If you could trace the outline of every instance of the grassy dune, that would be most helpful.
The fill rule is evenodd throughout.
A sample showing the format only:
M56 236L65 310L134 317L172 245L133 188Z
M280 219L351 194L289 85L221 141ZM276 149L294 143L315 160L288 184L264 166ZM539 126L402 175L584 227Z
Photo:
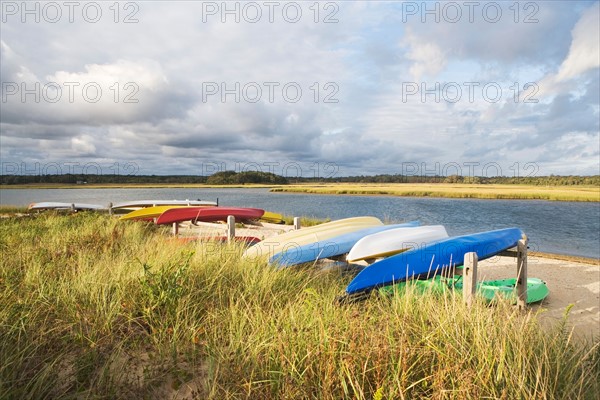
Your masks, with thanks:
M551 330L542 330L534 313L522 314L506 303L492 307L477 303L468 311L457 296L421 296L411 292L391 298L371 298L362 303L339 306L333 301L352 277L335 270L324 272L311 267L277 270L261 262L241 259L242 248L236 245L196 244L182 245L169 240L165 232L145 223L123 223L104 215L86 214L64 215L50 214L0 219L0 399L75 398L167 398L177 392L182 396L221 399L289 399L540 398L599 398L600 344L596 338L586 343L573 340L562 324Z
M485 184L487 185L465 184L373 184L344 183L342 184L302 184L273 188L272 192L285 192L327 194L372 195L385 195L427 197L464 198L493 199L527 199L569 201L600 201L600 187L561 186L507 185Z

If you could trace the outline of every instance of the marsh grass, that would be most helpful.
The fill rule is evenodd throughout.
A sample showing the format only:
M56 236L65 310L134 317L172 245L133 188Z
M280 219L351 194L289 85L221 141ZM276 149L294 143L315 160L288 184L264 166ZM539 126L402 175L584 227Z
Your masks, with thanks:
M328 219L321 219L314 217L306 217L302 216L304 217L300 217L300 226L303 227L315 226L316 225L328 222L331 222L331 219L327 218ZM293 225L295 216L292 216L284 215L282 219L284 224L289 225Z
M352 277L335 269L323 271L311 266L278 270L261 262L242 259L242 246L211 243L181 245L167 239L167 233L148 223L121 223L112 217L90 214L65 215L42 214L29 218L1 219L0 314L0 398L168 398L177 392L200 398L298 399L529 398L598 398L599 388L600 354L597 338L588 342L574 341L564 326L542 331L534 313L523 314L504 302L492 307L477 302L469 311L453 294L418 294L408 289L402 296L372 297L361 303L338 305L334 301Z
M1 205L0 205L0 215L10 216L12 214L20 214L27 213L28 211L28 207L24 206Z
M272 192L288 192L322 194L367 195L386 195L418 197L465 198L492 199L552 200L557 201L577 201L596 202L600 201L600 188L587 186L546 186L524 185L478 184L395 184L344 183L340 184L325 183L327 184L309 184L289 185L271 189Z

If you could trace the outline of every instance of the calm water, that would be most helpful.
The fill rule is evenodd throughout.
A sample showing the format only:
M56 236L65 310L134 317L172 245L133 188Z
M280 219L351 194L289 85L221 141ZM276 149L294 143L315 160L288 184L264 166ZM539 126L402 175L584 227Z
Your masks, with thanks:
M267 189L11 189L0 191L0 205L26 205L32 202L51 201L79 202L105 204L129 200L154 199L186 199L219 200L219 205L255 207L288 215L335 219L365 215L373 215L389 222L396 222L419 219L423 224L444 224L450 236L515 226L521 228L529 237L531 250L600 258L600 203L592 203L503 200L446 199L401 197L318 195L269 193Z

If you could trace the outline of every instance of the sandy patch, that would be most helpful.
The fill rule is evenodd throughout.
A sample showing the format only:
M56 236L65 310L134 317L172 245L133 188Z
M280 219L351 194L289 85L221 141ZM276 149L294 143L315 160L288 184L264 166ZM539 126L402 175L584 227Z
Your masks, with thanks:
M235 234L239 237L256 237L262 240L268 237L284 233L293 229L294 226L265 223L257 223L256 225L246 224L236 226ZM196 224L186 223L180 224L179 230L179 234L181 237L192 236L192 237L197 236L205 237L212 236L225 236L227 233L227 224L223 223L209 223L197 222Z
M561 321L567 308L572 305L569 315L568 324L574 331L578 335L586 337L595 336L597 339L600 334L600 263L588 264L528 256L528 276L542 279L547 285L550 291L548 297L540 303L532 306L532 309L541 311L540 317L543 322L554 324ZM478 280L498 279L516 277L517 270L516 259L508 257L495 257L479 263Z

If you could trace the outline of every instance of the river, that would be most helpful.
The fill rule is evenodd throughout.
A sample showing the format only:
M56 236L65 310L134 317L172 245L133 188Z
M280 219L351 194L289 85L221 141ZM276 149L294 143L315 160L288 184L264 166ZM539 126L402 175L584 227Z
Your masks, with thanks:
M527 200L494 200L427 198L384 196L319 195L303 194L271 193L266 189L211 189L207 188L147 189L130 188L126 189L8 189L0 190L0 205L26 205L32 202L49 201L79 202L101 204L143 199L218 200L220 205L263 208L267 210L288 215L335 219L366 215L376 216L387 222L398 222L412 220L420 220L422 224L443 224L451 236L478 232L509 227L519 227L529 236L530 250L595 258L600 258L600 203L558 202Z

